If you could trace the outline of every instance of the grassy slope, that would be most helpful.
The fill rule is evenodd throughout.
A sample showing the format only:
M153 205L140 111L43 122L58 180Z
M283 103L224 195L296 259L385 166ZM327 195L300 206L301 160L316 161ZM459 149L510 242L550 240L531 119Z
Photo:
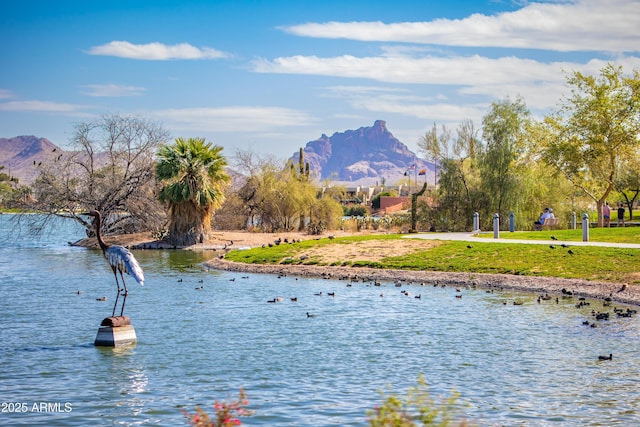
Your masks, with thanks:
M627 249L596 247L572 247L573 255L569 255L568 250L557 246L555 250L546 245L515 244L505 244L488 242L475 242L468 248L469 242L448 241L429 249L416 248L414 252L401 256L387 257L375 262L362 260L344 261L341 265L358 267L365 266L388 269L394 269L494 273L571 278L578 278L616 282L640 283L640 249ZM312 257L300 261L300 256L314 246L347 244L352 242L375 239L401 239L402 235L381 235L377 236L359 236L305 241L294 245L284 245L240 251L232 251L225 256L228 260L248 263L283 264L319 264L318 260ZM581 240L581 233L579 238L571 239L563 234L566 230L553 232L539 232L534 236L548 240L552 234L562 240ZM631 241L633 232L622 233L625 237L622 241ZM527 238L526 234L510 233L515 238ZM640 229L634 232L640 234Z

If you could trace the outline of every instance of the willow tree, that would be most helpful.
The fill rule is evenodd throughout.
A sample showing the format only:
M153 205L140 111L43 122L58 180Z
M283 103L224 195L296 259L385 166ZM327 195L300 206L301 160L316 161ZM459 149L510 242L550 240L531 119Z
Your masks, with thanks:
M260 200L261 220L263 226L267 225L267 229L273 231L291 231L295 229L301 229L300 224L304 222L312 205L316 199L317 187L306 179L301 179L290 167L280 168L276 165L272 165L272 169L264 170L260 178L260 187L259 196Z
M571 89L571 95L564 99L560 111L553 115L545 118L543 125L546 131L543 154L543 158L558 171L562 173L572 184L596 203L598 214L598 225L602 226L602 208L624 170L629 169L640 152L640 74L636 69L631 76L624 76L621 68L609 64L601 70L598 76L585 75L576 71L568 77L567 81Z
M209 144L202 138L176 138L174 145L163 145L158 152L159 159L156 165L156 175L163 185L159 193L160 200L167 205L169 212L169 231L168 242L180 246L186 246L198 243L203 243L207 238L210 231L212 213L221 206L224 201L223 187L230 179L224 169L228 162L221 154L223 147Z
M514 101L507 99L493 102L490 111L483 117L483 136L486 145L479 162L481 187L489 203L489 209L503 217L504 213L508 211L519 211L523 187L522 172L528 167L523 160L526 153L526 131L530 121L530 114L523 100L519 98Z
M418 141L418 147L428 158L432 159L436 168L439 162L441 164L445 161L452 158L450 153L453 141L451 131L443 124L440 132L438 132L437 125L434 123L431 129L424 134Z
M434 159L434 164L440 168L437 177L437 200L435 209L431 209L424 205L422 211L428 222L437 227L452 230L461 230L468 229L471 224L474 211L481 211L483 198L479 193L479 174L477 166L479 156L482 152L482 144L478 135L479 131L469 118L461 122L456 131L455 135L443 125L440 132L435 124L418 142L419 149L429 158Z
M341 204L335 199L341 193L334 188L322 192L310 177L310 166L305 160L301 149L298 162L288 161L284 163L273 156L258 156L254 153L238 151L233 158L235 169L249 172L243 184L235 193L235 197L242 201L243 209L238 211L236 215L244 215L246 224L266 232L280 232L306 229L310 232L317 233L337 227L342 214Z

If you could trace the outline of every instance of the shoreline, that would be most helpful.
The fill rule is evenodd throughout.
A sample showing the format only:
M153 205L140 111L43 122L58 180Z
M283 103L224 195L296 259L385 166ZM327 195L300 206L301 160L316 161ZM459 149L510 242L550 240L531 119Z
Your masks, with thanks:
M336 279L344 279L375 280L389 282L397 280L409 283L443 284L461 287L473 286L489 290L509 290L563 296L562 289L572 292L575 296L604 300L609 297L614 302L640 306L640 286L614 282L594 281L583 279L570 279L545 276L526 276L502 274L431 271L375 269L368 267L347 267L341 266L250 264L234 262L224 259L224 253L232 248L236 249L257 247L274 241L277 237L302 240L317 239L318 237L295 232L275 234L271 233L231 232L214 232L211 239L206 243L183 248L175 248L152 239L148 234L128 235L109 238L109 243L120 244L136 249L157 249L208 250L212 251L212 258L203 263L209 268L228 271ZM98 246L94 238L88 238L74 243L80 246L91 248ZM354 233L336 232L337 237Z
M563 290L571 292L573 296L604 300L609 297L612 302L640 306L640 287L616 283L591 281L580 279L570 279L541 276L521 276L501 274L425 271L375 269L367 267L337 267L310 265L290 265L248 264L228 261L223 258L214 258L204 263L206 267L225 271L326 278L335 280L354 279L366 281L382 281L389 282L400 281L413 283L435 284L464 287L475 287L490 290L509 290L545 294L559 297L564 295Z

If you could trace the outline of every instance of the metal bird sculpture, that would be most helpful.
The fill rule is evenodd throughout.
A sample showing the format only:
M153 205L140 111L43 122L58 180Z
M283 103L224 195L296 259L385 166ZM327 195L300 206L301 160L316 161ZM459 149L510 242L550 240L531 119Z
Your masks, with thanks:
M110 245L105 243L102 237L101 231L102 223L102 217L99 211L93 210L85 214L95 217L96 235L98 243L114 274L117 286L117 295L112 314L114 317L117 306L119 297L122 291L123 298L120 315L123 315L128 290L123 276L123 272L127 273L135 279L140 285L144 285L144 274L142 269L132 253L125 247L118 245ZM117 272L120 276L122 283L122 289L120 285Z

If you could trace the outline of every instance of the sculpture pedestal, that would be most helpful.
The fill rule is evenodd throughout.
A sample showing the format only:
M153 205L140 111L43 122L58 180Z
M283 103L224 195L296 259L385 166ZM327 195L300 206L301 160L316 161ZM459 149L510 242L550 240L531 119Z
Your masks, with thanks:
M94 344L96 346L103 346L118 347L136 343L137 339L134 327L130 323L129 317L125 316L117 316L115 317L105 318L102 322L97 334Z

